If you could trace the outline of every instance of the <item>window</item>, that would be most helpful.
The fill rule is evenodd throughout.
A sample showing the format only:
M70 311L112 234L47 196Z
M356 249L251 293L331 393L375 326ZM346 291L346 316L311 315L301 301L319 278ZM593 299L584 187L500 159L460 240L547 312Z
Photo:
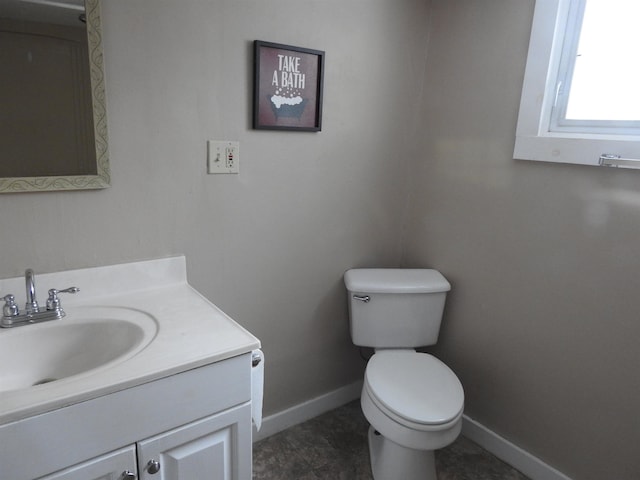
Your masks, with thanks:
M640 33L634 23L640 14L640 3L636 0L538 0L536 4L520 108L514 153L515 158L528 160L599 165L603 155L610 158L604 162L640 169L640 162L626 161L610 162L615 157L640 159L640 73L635 51L640 43Z

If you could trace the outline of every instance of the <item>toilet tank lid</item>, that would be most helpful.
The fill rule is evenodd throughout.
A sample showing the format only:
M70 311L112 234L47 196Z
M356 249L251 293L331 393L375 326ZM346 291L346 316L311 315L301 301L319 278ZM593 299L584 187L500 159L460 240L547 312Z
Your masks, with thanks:
M347 271L344 276L346 288L352 292L375 293L431 293L446 292L451 289L450 284L439 271L431 269L418 269L367 268L363 269L352 269Z

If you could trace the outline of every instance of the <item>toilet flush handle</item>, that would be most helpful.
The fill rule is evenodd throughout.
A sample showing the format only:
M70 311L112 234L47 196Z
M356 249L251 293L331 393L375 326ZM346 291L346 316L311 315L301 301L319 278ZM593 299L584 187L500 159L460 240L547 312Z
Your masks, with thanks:
M353 298L356 300L363 301L361 302L367 303L371 300L370 296L366 295L353 295Z

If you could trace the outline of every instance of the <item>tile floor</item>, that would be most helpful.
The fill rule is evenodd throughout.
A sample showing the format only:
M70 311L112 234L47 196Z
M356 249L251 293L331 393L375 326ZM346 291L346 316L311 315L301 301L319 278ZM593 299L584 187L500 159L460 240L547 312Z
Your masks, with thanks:
M260 441L254 444L253 480L372 480L369 462L367 439L368 424L361 412L359 401L356 401ZM523 474L498 459L464 437L460 437L454 444L436 452L436 462L439 480L529 480Z

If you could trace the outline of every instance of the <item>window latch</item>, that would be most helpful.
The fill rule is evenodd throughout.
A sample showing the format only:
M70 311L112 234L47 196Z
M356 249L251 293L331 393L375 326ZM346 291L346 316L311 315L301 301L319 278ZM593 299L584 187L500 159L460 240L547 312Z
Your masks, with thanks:
M602 153L599 158L599 165L601 166L619 168L640 169L640 159L622 158L621 155Z

